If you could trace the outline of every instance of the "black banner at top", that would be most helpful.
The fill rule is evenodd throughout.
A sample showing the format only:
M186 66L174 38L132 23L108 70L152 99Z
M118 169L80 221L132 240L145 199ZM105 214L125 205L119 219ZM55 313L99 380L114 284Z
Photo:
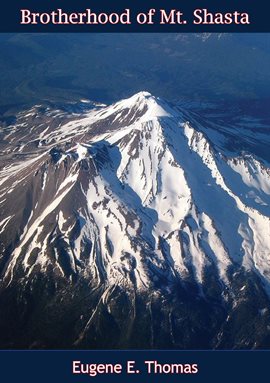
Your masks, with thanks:
M265 1L259 0L221 0L181 0L149 0L145 1L139 0L118 0L114 1L104 0L11 0L2 6L0 14L0 32L179 32L270 32L269 16L270 10Z

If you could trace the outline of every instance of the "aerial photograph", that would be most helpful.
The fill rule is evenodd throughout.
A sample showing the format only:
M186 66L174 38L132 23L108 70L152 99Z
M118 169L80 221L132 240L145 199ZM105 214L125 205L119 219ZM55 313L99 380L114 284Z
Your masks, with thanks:
M80 349L222 350L270 350L270 33L247 33L0 33L0 285L0 349Z

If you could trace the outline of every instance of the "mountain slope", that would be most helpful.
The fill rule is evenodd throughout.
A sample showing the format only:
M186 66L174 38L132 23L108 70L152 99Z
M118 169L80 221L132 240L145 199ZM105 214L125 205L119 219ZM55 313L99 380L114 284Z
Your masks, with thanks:
M216 144L197 128L192 114L187 122L188 112L172 106L146 92L140 92L132 97L108 107L101 105L84 105L78 114L36 107L19 115L14 125L5 127L3 134L2 168L0 173L1 193L1 213L0 220L1 250L2 302L10 307L1 324L6 336L3 346L14 344L23 347L118 347L235 348L269 347L270 214L269 207L270 194L269 167L250 154L233 154L220 149L221 141ZM16 340L11 338L7 328L17 331L22 325L27 332ZM16 310L19 319L11 312ZM248 314L250 321L244 320Z

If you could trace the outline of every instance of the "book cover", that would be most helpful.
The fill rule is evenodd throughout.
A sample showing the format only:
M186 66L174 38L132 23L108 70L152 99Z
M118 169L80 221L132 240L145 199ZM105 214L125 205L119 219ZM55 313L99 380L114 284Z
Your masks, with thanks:
M162 1L156 2L44 1L27 1L6 3L0 16L0 149L0 368L3 381L15 382L19 380L80 382L94 379L103 382L226 381L241 378L250 383L266 374L270 345L270 137L269 88L270 40L267 9L259 2L243 1Z

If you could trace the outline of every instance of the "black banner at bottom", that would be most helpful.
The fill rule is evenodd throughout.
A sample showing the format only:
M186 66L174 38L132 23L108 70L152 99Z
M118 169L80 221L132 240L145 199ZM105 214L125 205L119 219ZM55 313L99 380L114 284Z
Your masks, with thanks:
M65 383L98 382L146 382L150 383L181 382L220 382L227 382L240 379L246 383L257 381L261 381L268 371L270 351L153 351L149 350L137 351L126 351L122 350L104 351L93 350L89 351L11 351L0 351L1 381L12 383L24 381L28 383L58 382Z

